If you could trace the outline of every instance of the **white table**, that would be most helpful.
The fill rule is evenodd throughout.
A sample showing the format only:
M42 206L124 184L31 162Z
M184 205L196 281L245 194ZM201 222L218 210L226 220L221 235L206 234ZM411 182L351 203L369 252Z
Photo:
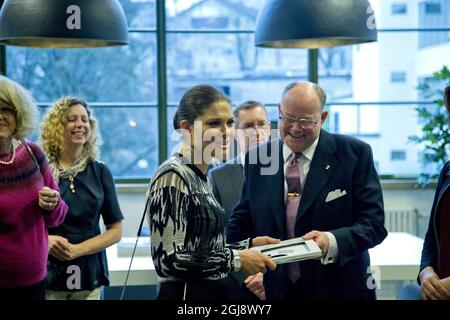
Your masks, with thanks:
M150 285L158 283L157 276L150 253L147 257L137 257L135 256L132 263L127 285ZM131 259L131 257L118 257L118 251L117 244L107 248L107 255L110 280L110 286L122 286L124 285ZM126 238L127 241L135 241L136 238ZM140 239L139 243L141 243Z
M410 280L415 280L418 274L422 248L423 244L423 239L417 237L406 233L389 233L383 243L369 250L371 261L371 267L375 272L375 278L378 273L381 281ZM146 257L135 257L133 261L131 270L128 281L128 285L149 285L158 283L157 277L153 262L150 256ZM118 257L116 244L107 249L107 253L111 285L114 286L119 286L124 284L131 257ZM128 241L136 238L127 238Z
M423 244L423 239L407 233L401 233L391 232L381 244L369 250L371 261L371 266L373 270L375 267L375 272L380 271L380 281L411 280L415 280L418 275Z

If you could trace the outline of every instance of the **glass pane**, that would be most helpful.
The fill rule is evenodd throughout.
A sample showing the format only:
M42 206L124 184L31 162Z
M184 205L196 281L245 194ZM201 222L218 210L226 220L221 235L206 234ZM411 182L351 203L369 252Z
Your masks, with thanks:
M328 131L335 133L340 133L354 136L370 144L372 148L379 175L403 176L408 177L415 176L421 173L429 173L433 174L437 170L435 165L422 166L421 161L423 154L423 146L414 143L410 141L409 137L422 134L416 110L417 105L397 105L333 105L329 106L329 110L328 123L325 124ZM391 153L400 150L405 151L405 158L401 160L391 158Z
M429 0L425 1L409 0L392 1L378 0L371 0L370 2L374 11L378 29L379 28L413 28L436 27L449 27L450 23L450 0Z
M156 28L156 0L120 0L120 4L121 3L126 15L128 22L129 27L134 28Z
M173 125L173 120L177 107L168 107L167 110L167 117L168 121L167 121L168 143L168 157L179 151L179 147L181 146L181 135L176 132Z
M75 95L92 102L118 102L122 101L156 103L157 82L155 38L154 34L130 33L130 46L88 49L34 49L8 46L6 50L7 54L7 68L8 76L17 81L32 92L35 99L40 102L52 102L64 95Z
M220 29L243 30L247 29L252 31L255 27L256 19L259 10L265 1L259 0L238 0L216 1L190 0L166 0L166 6L167 28L200 29L208 29L215 28Z
M94 113L99 122L103 142L100 157L110 168L115 178L149 178L157 167L158 163L157 108L143 107L139 108L133 107L95 107Z
M136 107L122 107L102 105L89 106L97 120L101 135L100 154L100 160L106 163L112 172L115 179L121 179L150 178L158 165L157 108L148 106ZM36 132L28 138L38 143L39 132ZM46 111L46 107L40 107L39 112L41 121Z
M417 89L420 79L432 76L434 72L441 70L444 65L448 65L450 43L449 38L450 32L379 32L378 37L378 42L353 46L319 50L319 83L326 91L328 95L328 101L339 102L353 101L357 102L400 101L415 101L419 99L419 93ZM421 39L425 39L423 44L434 44L420 47ZM436 43L437 38L442 38L440 42Z
M380 130L379 115L379 106L371 105L333 105L329 107L329 114L327 120L327 130L337 133L357 135L364 135L379 134Z
M307 75L307 51L302 49L268 49L254 48L254 35L242 34L169 34L167 56L168 88L169 102L177 104L184 92L194 85L204 83L215 85L221 89L232 98L233 102L238 103L248 100L258 100L264 103L278 102L284 87L290 82L305 79ZM200 51L198 46L200 42L202 46Z

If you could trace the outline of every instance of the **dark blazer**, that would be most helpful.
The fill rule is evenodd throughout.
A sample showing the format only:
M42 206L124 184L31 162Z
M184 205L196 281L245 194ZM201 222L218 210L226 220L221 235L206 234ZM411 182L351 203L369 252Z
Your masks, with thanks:
M335 236L339 251L338 262L324 265L317 260L300 261L301 279L295 284L303 297L310 299L375 299L375 291L369 268L370 264L368 249L382 242L387 235L384 225L384 210L382 194L378 176L375 170L370 146L363 142L347 136L331 134L322 130L306 181L296 220L295 235L301 236L312 230L329 231ZM247 154L244 169L245 179L240 201L231 218L228 231L228 241L232 242L250 237L266 235L286 240L282 141L271 141L259 147L258 157L251 154L256 148ZM272 299L290 298L286 294L288 282L285 271L285 265L280 265L276 270L267 272L264 278L267 298ZM326 202L327 195L337 189L345 190L347 194L332 201ZM262 175L260 170L274 165L278 168L273 175ZM267 158L261 158L266 153L273 163L268 163ZM259 159L249 164L248 158Z
M213 193L216 199L225 209L227 216L227 222L230 218L232 213L240 198L240 195L244 181L243 167L239 160L239 156L223 164L213 168L208 171L208 179L212 187ZM248 277L242 272L233 272L231 275L242 290L236 290L233 294L232 298L239 300L253 300L258 301L258 298L245 287L244 280Z
M441 200L446 192L450 192L450 161L445 164L445 165L440 174L430 216L429 224L427 232L425 236L422 254L421 261L420 272L426 267L431 266L437 271L438 257L440 233L440 217L437 210Z
M209 181L212 187L214 195L218 201L225 209L229 219L240 198L240 195L244 181L243 165L238 162L238 158L235 158L226 163L211 169L208 174Z

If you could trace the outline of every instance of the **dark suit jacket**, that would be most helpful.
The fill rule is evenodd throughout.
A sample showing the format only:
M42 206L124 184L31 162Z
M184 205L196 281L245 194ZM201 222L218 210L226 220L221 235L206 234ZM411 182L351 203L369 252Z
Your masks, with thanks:
M237 158L235 158L226 163L211 169L208 174L210 183L211 183L214 195L218 201L225 208L229 219L240 198L240 195L244 181L243 165L237 162Z
M426 267L431 266L436 270L437 270L439 248L440 230L440 218L439 214L437 210L440 202L443 197L445 192L450 192L450 161L445 164L445 165L441 172L438 182L436 191L430 216L429 224L427 232L425 236L421 260L420 272Z
M387 234L384 224L384 211L382 194L378 176L375 170L370 146L362 141L346 136L330 134L322 130L306 181L296 220L295 235L299 237L312 230L329 231L336 237L339 253L338 262L324 265L317 260L300 261L301 279L295 284L304 297L312 299L375 299L375 292L369 269L370 262L368 249L382 242ZM259 155L268 154L274 162L278 156L276 175L261 175L261 169L275 165L260 157L250 165L248 159L256 149L247 154L244 170L245 178L240 201L231 218L228 231L228 241L232 242L250 237L266 235L286 240L282 143L279 139L260 146ZM284 265L280 265L276 270L267 272L264 278L267 299L289 298L286 294L288 283ZM327 194L337 189L345 190L347 194L332 201L326 202Z
M210 169L208 172L208 178L213 190L213 193L218 202L224 207L227 215L227 219L228 221L240 198L240 194L244 181L243 166L239 162L239 158L235 158L223 164ZM245 287L244 280L248 277L242 272L234 272L231 276L235 279L242 290L238 292L234 292L232 297L237 300L253 300L258 301L257 297Z

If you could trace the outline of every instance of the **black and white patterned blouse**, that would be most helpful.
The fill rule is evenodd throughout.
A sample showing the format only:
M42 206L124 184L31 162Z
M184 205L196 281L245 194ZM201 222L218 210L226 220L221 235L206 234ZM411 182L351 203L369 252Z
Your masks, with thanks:
M227 223L226 213L214 197L212 190L204 174L181 155L174 155L160 166L155 174L149 187L148 198L149 203L147 212L151 233L151 248L153 261L158 275L161 281L168 280L209 279L213 280L225 278L232 271L236 271L233 267L233 254L232 249L244 249L248 247L248 240L226 246L225 231Z

